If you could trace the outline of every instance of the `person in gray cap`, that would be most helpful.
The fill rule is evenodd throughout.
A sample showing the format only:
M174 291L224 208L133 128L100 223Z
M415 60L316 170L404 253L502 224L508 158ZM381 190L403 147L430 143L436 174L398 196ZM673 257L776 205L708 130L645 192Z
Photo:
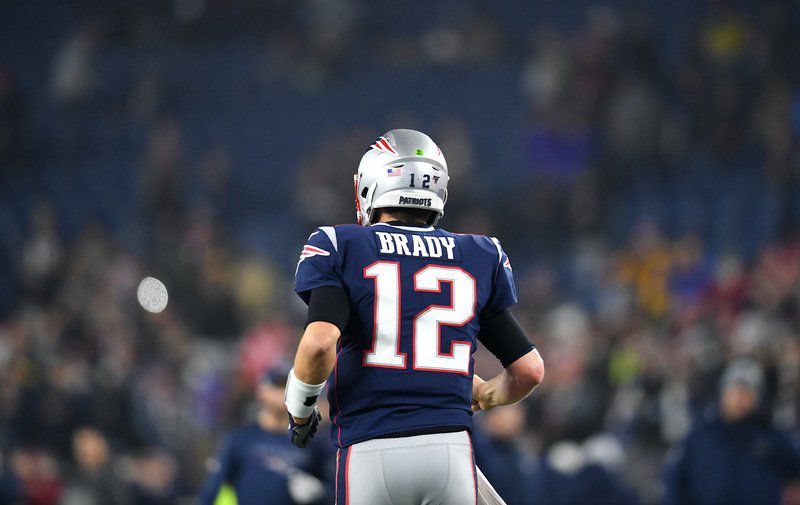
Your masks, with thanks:
M749 359L739 359L730 364L726 369L721 379L720 415L727 423L735 423L753 415L756 411L763 392L763 373L759 363Z
M668 457L665 474L666 505L690 504L695 505L718 504L735 505L780 504L784 487L800 475L800 455L788 435L760 420L756 414L763 391L763 371L756 361L749 359L738 359L730 364L722 375L718 411L699 421L679 447L673 449Z

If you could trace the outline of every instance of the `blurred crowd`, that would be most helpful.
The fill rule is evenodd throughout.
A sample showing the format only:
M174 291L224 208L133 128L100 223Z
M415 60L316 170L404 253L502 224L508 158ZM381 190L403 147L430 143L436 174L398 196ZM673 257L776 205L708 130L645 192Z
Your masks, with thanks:
M49 52L30 56L47 62L42 76L25 77L25 67L0 59L0 260L0 504L164 504L193 502L224 432L254 416L253 389L265 372L292 354L304 318L302 305L290 291L295 255L308 231L319 225L353 221L351 174L366 146L383 130L400 127L424 129L442 148L451 169L450 199L442 226L453 231L497 235L511 258L521 301L515 311L547 362L547 379L523 405L479 416L475 443L479 463L511 504L587 504L601 494L611 503L659 503L672 496L665 470L692 428L716 415L724 369L744 357L757 367L756 401L745 417L758 425L800 435L800 24L796 2L665 2L662 11L624 2L584 3L538 12L524 2L509 2L519 15L475 2L419 2L418 24L392 21L399 9L355 0L176 2L76 2ZM181 60L223 66L226 59L213 52L215 40L252 52L241 98L214 95L232 119L250 117L250 85L308 102L319 117L335 91L361 79L365 60L427 77L410 80L421 90L440 73L456 90L463 69L508 80L513 110L469 111L497 99L492 88L461 109L420 112L413 103L395 103L378 118L299 132L273 167L253 166L247 154L264 140L252 130L236 142L198 141L211 125L191 113L207 104L193 86L175 90L168 64ZM162 314L146 314L135 301L136 283L147 274L160 278L169 289L170 304ZM100 70L147 58L161 47L174 58L110 80ZM491 376L500 366L481 350L476 356L478 373ZM345 110L359 109L353 94L334 95ZM367 80L359 92L389 100ZM486 131L490 115L507 130ZM663 19L678 23L665 31Z

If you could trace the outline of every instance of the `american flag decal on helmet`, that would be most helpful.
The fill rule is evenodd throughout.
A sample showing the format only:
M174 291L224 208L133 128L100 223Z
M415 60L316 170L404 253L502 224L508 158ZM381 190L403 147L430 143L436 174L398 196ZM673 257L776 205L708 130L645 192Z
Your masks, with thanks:
M374 142L369 148L385 152L388 152L396 156L399 155L390 144L388 140L384 137L379 137L379 139Z

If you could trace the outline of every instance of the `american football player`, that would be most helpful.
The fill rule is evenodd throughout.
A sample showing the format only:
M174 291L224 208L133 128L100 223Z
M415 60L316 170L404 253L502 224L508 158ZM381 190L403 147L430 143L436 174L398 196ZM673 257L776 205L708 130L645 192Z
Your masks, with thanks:
M362 157L354 181L358 225L323 226L312 233L301 253L295 277L295 290L308 305L308 322L287 381L286 400L290 421L289 434L295 446L306 447L316 431L320 416L315 403L327 383L333 442L337 447L337 504L342 505L419 505L426 504L463 505L477 502L476 473L470 436L472 412L515 403L525 398L544 377L543 361L508 308L518 302L510 262L497 239L479 235L455 234L435 226L444 213L449 179L448 166L440 149L425 133L397 128L378 138ZM473 356L478 340L506 367L501 375L486 381L473 374Z

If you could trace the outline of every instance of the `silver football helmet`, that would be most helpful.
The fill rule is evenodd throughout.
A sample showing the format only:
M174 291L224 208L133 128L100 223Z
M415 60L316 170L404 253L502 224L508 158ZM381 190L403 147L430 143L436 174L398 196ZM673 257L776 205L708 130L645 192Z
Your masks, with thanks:
M390 207L415 208L435 211L436 215L433 224L444 215L444 208L447 198L447 186L449 179L447 164L442 152L429 136L417 131L406 129L395 129L385 133L374 142L363 156L354 179L357 217L358 223L365 226L374 225L377 209Z

